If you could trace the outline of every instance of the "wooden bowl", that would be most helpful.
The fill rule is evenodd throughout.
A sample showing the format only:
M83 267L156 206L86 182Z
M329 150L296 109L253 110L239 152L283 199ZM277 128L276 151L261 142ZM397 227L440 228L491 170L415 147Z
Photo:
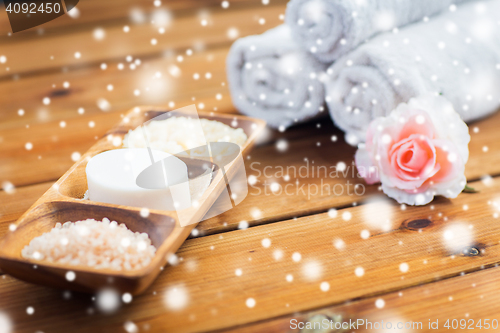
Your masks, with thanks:
M108 204L81 199L87 189L87 183L85 169L88 160L93 156L107 150L116 149L108 138L109 135L123 138L128 131L167 111L152 107L135 108L126 115L127 122L122 122L113 128L75 163L16 223L17 228L9 233L0 240L0 267L3 272L25 281L57 288L86 292L95 292L105 288L112 288L120 292L128 292L135 295L141 293L152 283L166 263L170 255L175 253L197 224L193 223L184 227L180 225L175 211L150 210L149 216L143 218L140 214L140 208ZM131 231L147 233L157 250L154 257L148 266L138 270L122 271L60 264L23 258L20 252L32 239L50 231L58 222L75 221L89 219L101 220L105 217L125 224ZM253 145L258 134L265 126L265 121L237 115L227 115L208 112L198 112L199 117L218 121L230 126L235 124L245 132L248 138L241 148L242 154L246 154ZM198 208L189 208L189 219L200 222L226 187L226 181L222 173L218 172L199 200ZM236 165L230 164L225 166L227 177L232 177ZM68 271L74 271L77 277L72 281L68 281L65 276Z

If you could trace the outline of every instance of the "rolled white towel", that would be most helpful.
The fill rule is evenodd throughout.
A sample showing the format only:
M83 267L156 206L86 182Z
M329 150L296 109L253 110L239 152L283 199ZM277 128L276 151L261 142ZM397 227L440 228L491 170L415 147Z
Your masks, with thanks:
M328 77L325 83L326 89L326 101L331 115L335 123L346 132L346 140L353 145L364 140L367 126L375 117L388 115L400 102L407 102L410 98L426 93L440 93L450 100L464 121L471 121L495 112L500 106L500 30L498 24L500 20L500 0L495 0L482 3L472 3L463 5L456 10L431 19L428 23L421 23L409 26L396 33L383 34L362 45L351 53L340 59L327 70Z
M327 75L323 72L327 67L304 51L292 40L290 29L285 25L281 25L262 34L239 39L232 45L226 61L229 86L233 102L237 109L247 115L260 118L266 120L269 126L276 128L286 128L294 124L314 117L324 110L324 85L318 80Z
M285 21L291 27L295 40L322 62L331 63L369 38L381 32L404 26L410 23L415 22L449 9L454 10L455 6L451 4L466 2L472 0L291 0L287 7Z

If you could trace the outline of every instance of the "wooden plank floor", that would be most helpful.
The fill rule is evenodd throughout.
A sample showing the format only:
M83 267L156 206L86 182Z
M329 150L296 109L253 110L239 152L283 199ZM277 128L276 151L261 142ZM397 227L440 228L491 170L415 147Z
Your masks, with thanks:
M149 289L113 314L100 314L91 295L63 292L25 283L5 275L0 275L0 314L8 317L16 332L190 332L197 331L264 332L300 332L289 323L322 319L421 322L425 332L429 321L439 321L439 331L449 331L444 325L447 319L500 320L499 290L500 234L500 117L499 113L471 125L470 159L466 168L466 177L478 193L461 195L454 200L438 199L426 207L400 206L380 195L377 186L367 186L351 172L335 177L324 177L310 172L342 162L352 171L354 149L344 143L341 132L327 118L282 132L267 131L246 161L247 174L256 178L245 201L233 210L198 224L198 235L187 240L177 253L180 264L167 266ZM65 16L36 29L9 36L5 13L0 13L0 54L8 58L0 69L0 184L13 183L14 190L0 190L0 236L9 232L9 228L74 162L71 157L74 152L83 153L118 121L128 109L139 104L172 105L179 107L195 103L199 108L234 114L225 76L225 58L232 42L227 29L237 29L240 36L260 33L281 23L286 1L271 0L267 6L260 0L232 0L228 9L223 9L219 1L165 1L161 7L173 15L170 27L161 35L148 21L157 8L151 2L86 0L79 4L80 17L76 19ZM453 252L446 248L442 235L450 228L465 228L473 238L473 246ZM170 308L168 298L174 287L188 297L187 307L177 311ZM308 170L307 176L280 173L282 167ZM99 42L93 38L93 31L99 27L105 30L105 38ZM287 140L288 150L280 153L276 147L277 140ZM147 19L143 22L132 22L130 16L139 12ZM132 69L126 59L128 55L141 62ZM200 23L200 16L208 17L210 24L204 28ZM279 192L271 192L270 183L279 183ZM152 81L156 72L162 73L161 81ZM256 305L250 308L245 304L251 297ZM263 239L270 239L270 247L262 246ZM28 306L35 308L32 316L26 313ZM172 68L177 68L181 74L172 76ZM27 142L34 144L31 150L24 149ZM343 193L332 194L333 189L344 189ZM124 25L131 26L128 34L123 31ZM192 79L195 72L200 74L200 80ZM81 58L74 58L74 52L81 52ZM41 102L50 97L50 105ZM110 107L102 108L105 99Z

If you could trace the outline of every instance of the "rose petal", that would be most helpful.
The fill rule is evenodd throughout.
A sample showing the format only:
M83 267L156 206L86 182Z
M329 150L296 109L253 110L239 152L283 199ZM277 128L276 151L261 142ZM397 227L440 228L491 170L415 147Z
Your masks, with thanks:
M374 184L380 181L378 169L372 162L370 155L366 149L361 148L356 151L355 158L355 163L358 170L359 175L364 178L367 184Z
M440 170L432 178L433 183L446 182L456 178L461 174L463 174L465 169L465 165L463 161L460 153L456 147L452 142L445 140L432 140L436 148L436 163L440 166Z
M390 187L383 183L382 184L382 189L385 194L394 199L400 204L415 205L423 205L427 204L432 201L435 194L431 191L412 193L393 187Z
M431 141L420 135L413 135L408 138L394 145L391 151L391 169L382 169L382 173L390 178L389 186L399 188L403 190L410 191L416 190L420 187L439 170L439 166L436 166L435 150ZM413 163L420 165L420 169L413 170L405 166L403 161L404 155L411 153L413 159L415 150L418 150L418 156L415 156L416 159L423 159Z
M402 203L413 205L421 205L430 202L436 194L451 198L455 197L462 191L466 181L464 176L465 164L468 158L468 143L470 139L467 126L453 109L452 104L444 98L431 94L411 99L408 104L402 103L386 117L378 117L369 126L366 143L356 154L356 163L360 172L370 185L380 179L384 193ZM369 173L370 168L377 167L378 174L374 175Z
M406 120L401 128L400 132L398 134L397 141L399 141L409 137L409 136L419 134L428 138L433 139L435 135L435 131L434 126L432 120L426 112L421 110L409 110L407 118L405 117Z

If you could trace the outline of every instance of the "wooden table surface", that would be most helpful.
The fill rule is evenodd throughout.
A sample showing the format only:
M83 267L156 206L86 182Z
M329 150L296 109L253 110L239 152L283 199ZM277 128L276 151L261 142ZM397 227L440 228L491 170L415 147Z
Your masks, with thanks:
M290 322L328 319L384 321L422 323L423 327L405 331L427 331L429 322L439 321L439 331L451 331L444 326L448 319L465 320L475 328L479 320L500 320L500 244L500 178L500 113L471 125L470 159L465 170L469 182L479 193L465 193L452 200L440 198L425 207L404 207L381 197L377 186L369 186L350 172L338 177L313 174L284 176L279 167L307 168L335 166L342 161L351 171L354 149L343 142L343 136L328 119L295 127L282 134L269 130L247 160L247 174L257 178L244 202L234 209L197 225L198 235L187 240L178 251L179 265L166 267L149 289L113 314L100 314L91 295L64 292L22 282L5 275L0 276L0 321L8 318L15 332L177 332L203 331L262 332L300 332ZM0 13L0 54L8 58L0 67L0 181L5 189L0 192L0 236L8 233L11 225L74 163L72 156L82 154L133 106L146 104L179 107L195 103L199 109L236 114L228 92L225 70L225 58L234 37L260 33L282 22L286 0L272 0L266 6L261 0L231 0L227 9L222 8L220 0L170 0L155 8L153 1L125 0L82 0L78 6L79 18L64 16L37 28L11 35L5 12ZM443 241L443 232L456 225L465 226L474 238L474 245L463 253L449 253ZM186 294L188 305L180 310L172 310L167 299L174 287ZM150 19L169 12L172 21L162 34L150 23ZM359 184L364 193L346 193L352 184ZM277 140L287 140L287 151L276 150ZM390 220L390 229L378 231L375 225ZM321 193L327 187L339 190L337 194ZM280 185L277 192L270 190L272 182ZM246 306L249 298L255 301L255 307ZM263 239L270 239L270 247L263 246ZM103 31L104 39L96 39L95 35ZM360 236L363 230L368 230L368 238ZM26 313L29 306L35 310L33 314Z

